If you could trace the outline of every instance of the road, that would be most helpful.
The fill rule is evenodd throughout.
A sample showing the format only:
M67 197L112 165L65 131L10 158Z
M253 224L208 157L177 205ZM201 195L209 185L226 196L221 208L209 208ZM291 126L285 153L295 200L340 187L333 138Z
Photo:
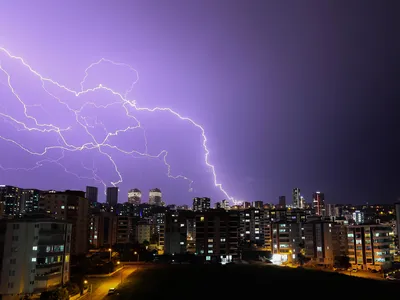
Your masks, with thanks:
M362 278L378 280L385 280L383 277L383 275L379 273L372 273L368 271L359 271L355 272L343 271L338 272L338 273L346 275L351 276Z
M139 268L139 266L126 266L122 270L113 275L109 277L95 278L89 278L89 286L92 285L92 293L85 299L95 300L102 299L106 297L109 289L111 288L115 288L128 277L128 276Z

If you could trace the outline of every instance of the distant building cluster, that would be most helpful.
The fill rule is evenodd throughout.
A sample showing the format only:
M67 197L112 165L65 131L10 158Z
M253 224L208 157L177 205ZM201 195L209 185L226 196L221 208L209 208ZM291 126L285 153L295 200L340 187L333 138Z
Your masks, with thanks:
M23 189L11 186L0 186L0 258L1 268L0 294L5 295L17 294L21 295L44 291L66 283L70 276L70 257L88 254L89 249L111 249L117 245L142 244L155 253L176 255L191 253L205 261L226 263L242 259L250 253L269 253L268 257L274 264L311 264L332 268L340 257L348 257L353 268L379 271L391 264L396 253L396 236L400 218L400 205L351 205L326 203L324 193L318 191L312 194L312 202L308 204L298 188L293 188L291 204L286 203L286 196L280 196L276 205L261 201L245 202L240 205L231 205L227 199L217 203L212 207L210 197L195 197L191 206L166 205L163 201L161 189L150 189L147 202L142 202L142 192L137 188L129 190L125 203L120 203L118 187L107 187L105 204L98 202L98 188L87 186L86 191L42 191L35 189Z

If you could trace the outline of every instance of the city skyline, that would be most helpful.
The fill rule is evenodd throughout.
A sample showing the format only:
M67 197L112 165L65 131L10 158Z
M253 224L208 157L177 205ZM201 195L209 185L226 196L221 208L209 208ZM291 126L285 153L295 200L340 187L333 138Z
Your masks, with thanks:
M2 4L0 15L0 44L17 56L23 57L32 68L76 91L89 88L109 87L129 96L129 100L141 107L170 107L204 127L209 151L209 161L215 168L218 183L235 199L248 201L263 200L277 203L279 196L284 195L290 200L292 187L300 187L308 203L316 189L325 192L327 203L394 203L399 197L397 182L399 120L393 105L398 95L393 74L396 56L388 29L393 27L392 10L383 5L365 4L361 13L342 15L343 8L340 4L296 5L290 10L279 4L254 1L252 5L227 1L197 3L161 3L157 12L152 5L141 1L134 1L117 6L100 5L96 15L90 14L92 7L88 2L77 8L72 2L61 11L53 2L43 6L24 3L24 11L10 4ZM11 60L2 52L0 77L1 117L0 131L2 152L0 175L0 184L60 190L71 189L84 190L86 185L99 187L99 200L103 187L89 178L103 179L107 186L120 180L111 161L98 151L54 151L44 158L22 154L10 140L15 141L40 154L46 146L60 146L60 136L39 133L37 129L52 128L38 125L23 113L33 115L40 124L57 123L58 128L73 128L65 136L72 148L91 142L77 122L48 92L77 109L82 106L81 98L68 96L58 88L46 85L47 91L43 91L41 83L17 61ZM133 110L146 130L146 139L141 129L113 136L110 144L129 151L133 149L159 157L152 159L121 155L108 148L124 179L118 186L121 194L126 195L133 184L146 191L157 185L167 197L167 202L186 203L196 196L208 196L215 202L227 198L213 182L213 171L205 164L202 132L198 128L167 113L143 114ZM134 125L119 105L107 109L86 108L77 120L89 128L98 141L104 139L104 128L111 133ZM108 106L115 100L103 90L82 100ZM115 65L105 60L84 71L92 63L99 62L103 57L126 65ZM165 175L170 171L172 176L183 175L186 179L170 179ZM358 10L358 5L351 3L346 8L349 12ZM18 20L22 17L32 26L21 26ZM167 149L170 169L164 163L165 154ZM18 97L10 89L10 81Z

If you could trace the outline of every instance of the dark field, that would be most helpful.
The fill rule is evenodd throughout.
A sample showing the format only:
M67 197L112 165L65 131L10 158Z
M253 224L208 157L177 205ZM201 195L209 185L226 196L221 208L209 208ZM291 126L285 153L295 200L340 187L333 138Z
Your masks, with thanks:
M109 297L113 299L205 299L249 299L255 297L275 299L297 299L293 297L308 299L316 299L327 298L345 299L350 297L372 299L385 296L396 295L400 289L400 285L395 282L380 281L357 278L339 274L308 270L268 266L230 265L223 266L213 265L160 265L141 269L131 275L119 289L120 296Z

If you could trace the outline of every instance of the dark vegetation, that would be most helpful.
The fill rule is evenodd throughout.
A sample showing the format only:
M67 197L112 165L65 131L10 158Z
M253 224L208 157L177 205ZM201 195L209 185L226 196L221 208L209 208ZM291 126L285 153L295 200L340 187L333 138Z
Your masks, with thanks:
M119 289L119 295L113 296L112 299L133 299L137 300L146 299L236 299L273 298L272 294L278 299L296 299L300 298L319 299L325 295L335 295L335 297L344 298L352 297L370 299L388 297L397 293L400 287L398 283L392 282L363 279L334 273L292 268L269 266L231 265L160 265L146 269L142 269L131 275Z

